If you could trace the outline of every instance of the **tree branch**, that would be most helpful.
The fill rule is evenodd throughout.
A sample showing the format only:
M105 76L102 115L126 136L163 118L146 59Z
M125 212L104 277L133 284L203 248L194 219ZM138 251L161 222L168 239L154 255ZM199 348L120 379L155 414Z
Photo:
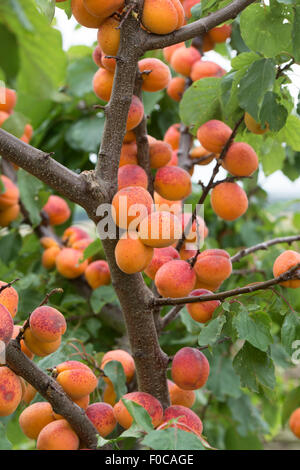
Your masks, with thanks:
M232 263L237 262L242 258L247 256L250 254L260 250L266 250L271 246L278 244L285 243L290 244L296 241L300 241L300 235L294 235L296 236L280 237L264 242L258 244L248 248L245 248L241 250L233 256L231 257L231 261Z

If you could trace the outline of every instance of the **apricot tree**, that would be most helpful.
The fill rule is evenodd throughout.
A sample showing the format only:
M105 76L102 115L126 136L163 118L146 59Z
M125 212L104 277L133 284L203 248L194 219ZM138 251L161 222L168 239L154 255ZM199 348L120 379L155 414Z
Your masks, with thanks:
M19 424L26 437L37 441L37 449L107 448L134 436L147 449L173 449L179 432L181 449L228 448L260 448L262 436L275 436L281 418L299 438L300 391L293 381L282 384L282 370L294 365L300 330L298 314L300 277L299 213L279 213L283 206L269 204L258 180L259 164L267 176L281 169L291 181L298 177L300 142L300 119L289 86L291 69L299 60L299 35L300 13L298 2L271 0L267 6L252 0L215 1L173 0L59 0L47 3L37 0L3 0L0 5L1 41L8 46L0 54L0 152L1 158L0 233L0 338L5 347L5 359L0 371L0 416L7 417L20 410ZM52 26L56 5L85 28L95 29L95 49L79 46L63 52L60 33ZM69 221L80 209L100 232L100 237ZM115 227L115 238L100 230L104 222ZM203 182L200 169L211 163L209 181ZM134 434L116 432L117 423L127 430L135 423ZM224 56L228 72L211 59ZM275 413L271 413L275 390L280 397ZM112 208L111 218L107 223L107 206ZM29 406L22 411L18 407L22 401ZM204 219L196 210L204 206ZM217 55L208 58L206 54L214 50ZM192 204L186 212L183 203Z

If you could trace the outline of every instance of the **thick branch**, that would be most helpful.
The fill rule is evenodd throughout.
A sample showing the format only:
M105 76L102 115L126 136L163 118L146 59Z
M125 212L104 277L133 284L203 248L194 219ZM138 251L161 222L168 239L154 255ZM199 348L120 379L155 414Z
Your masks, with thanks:
M266 250L271 246L278 244L285 243L290 244L296 241L300 241L300 235L294 235L296 236L280 237L276 238L262 243L260 243L251 247L247 248L241 250L233 256L231 258L231 262L233 263L238 261L242 258L247 256L250 254L260 250Z

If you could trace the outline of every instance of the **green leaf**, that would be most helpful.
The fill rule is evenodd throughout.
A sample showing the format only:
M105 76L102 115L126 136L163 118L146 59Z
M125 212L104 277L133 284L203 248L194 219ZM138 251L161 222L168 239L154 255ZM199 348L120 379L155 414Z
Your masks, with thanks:
M219 401L225 401L226 397L230 397L237 398L241 395L240 384L240 380L233 368L232 361L229 357L224 356L223 351L218 354L213 354L210 363L210 374L206 385L207 387Z
M22 169L19 169L18 174L18 185L20 192L22 202L28 212L31 221L34 227L38 225L41 221L40 210L41 212L41 204L39 204L39 193L43 188L43 183L39 180Z
M219 78L204 78L193 83L191 87L185 92L180 104L180 116L182 121L188 126L194 126L193 133L195 134L199 126L212 119L216 119L220 118L220 102L219 98L221 79Z
M116 395L116 401L119 401L121 397L125 395L127 392L126 382L126 378L122 364L118 361L110 361L105 365L104 370L105 375L110 379L114 387L114 388Z
M295 59L296 63L300 61L300 5L296 5L293 9L294 13L294 18L292 35L293 45L293 55Z
M104 116L92 116L90 117L86 117L77 121L69 127L65 137L68 144L75 150L80 150L91 153L97 153L98 151L104 127Z
M149 432L153 431L153 427L151 418L149 414L146 410L145 408L131 400L130 400L123 398L122 401L133 419L133 424L135 424L141 429L147 431L145 432Z
M280 130L285 124L288 116L288 112L286 108L281 104L277 102L278 97L275 93L271 92L267 92L264 97L259 116L260 123L268 123L270 130L276 132Z
M6 119L6 120L1 127L8 132L19 138L24 134L24 128L28 121L24 115L20 113L16 112L14 112L14 113L10 115L8 119Z
M233 325L236 329L238 333L240 339L246 340L256 348L262 351L267 351L269 346L273 343L273 339L271 333L270 334L271 323L270 319L267 314L263 313L258 313L250 316L245 307L241 307L238 313L233 320Z
M281 329L281 340L282 344L287 352L291 355L295 352L293 345L294 342L300 339L300 318L293 312L286 315Z
M261 107L265 93L273 88L276 76L275 62L271 59L262 59L254 62L249 68L247 72L241 80L238 95L239 103L242 108L253 116L256 121L259 121L259 111Z
M55 11L55 1L53 0L35 0L39 11L44 15L46 16L49 22L50 23L51 23L54 17Z
M287 393L287 394L283 403L282 408L282 425L284 426L289 419L294 410L300 407L300 386L296 388Z
M12 445L10 441L8 439L6 433L6 427L3 422L2 424L0 421L0 450L12 450Z
M97 72L98 68L90 56L85 56L71 63L68 68L67 73L67 84L69 88L70 93L79 98L88 93L93 92L93 78L95 73Z
M260 148L260 153L263 169L266 176L271 174L278 170L282 169L285 159L285 150L282 144L272 138L266 138Z
M201 331L198 338L198 343L200 346L209 345L213 345L216 341L217 339L220 335L223 327L226 321L225 315L221 315L216 318L210 321Z
M270 389L274 388L276 382L274 372L274 366L273 362L267 353L261 351L255 348L246 341L243 347L234 358L233 365L234 369L241 379L241 384L257 394L259 390L259 386L263 386Z
M105 304L115 302L117 299L115 292L112 286L101 286L93 291L90 300L91 306L93 310L94 313L99 313Z
M0 258L4 263L8 264L17 258L22 245L22 239L20 235L17 231L10 231L8 235L4 235L6 236L0 238Z
M9 81L15 79L20 65L19 60L19 47L17 41L16 35L14 34L1 22L0 29L0 44L4 46L0 48L0 60L1 68L6 76L0 78L1 79Z
M253 51L258 52L267 57L273 57L284 52L291 52L291 45L292 27L290 19L291 9L284 6L276 5L276 9L264 4L252 4L243 11L240 18L240 22L241 34L247 46Z
M245 437L252 432L256 432L257 433L261 432L267 434L269 430L267 423L262 419L258 410L252 405L250 397L244 394L237 399L229 398L227 403L231 411L232 417L239 425L237 428L238 433L242 436Z
M83 261L94 256L103 250L101 240L98 238L97 237L84 251Z
M231 450L262 450L263 448L259 438L256 433L249 434L245 437L240 436L234 428L229 427L227 431L225 441L226 449Z
M287 119L285 126L280 130L276 136L276 139L289 145L292 149L296 151L300 151L300 119L294 115L290 115Z
M67 0L61 3L57 3L56 6L57 7L64 10L68 18L69 19L70 19L72 15L71 0Z
M255 52L250 51L252 52L245 52L238 55L234 58L232 59L231 64L232 68L236 70L238 70L245 67L249 67L252 63L258 60L261 60L261 56Z
M199 438L195 434L184 431L175 427L171 427L164 430L152 431L143 439L142 444L154 450L205 450Z

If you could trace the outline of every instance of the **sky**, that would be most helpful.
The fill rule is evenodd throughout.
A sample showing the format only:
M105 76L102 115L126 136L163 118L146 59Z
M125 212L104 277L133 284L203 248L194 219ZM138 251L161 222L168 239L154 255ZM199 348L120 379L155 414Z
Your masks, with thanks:
M95 29L81 28L76 29L77 23L72 17L69 21L63 10L56 8L56 16L57 28L61 31L63 39L63 46L66 51L71 45L92 45L96 40L97 33ZM267 177L264 174L262 170L259 171L259 183L268 193L271 199L281 199L283 194L285 199L299 198L300 194L300 177L292 183L280 170ZM209 180L214 163L213 162L206 166L196 167L193 178L196 183L200 178L205 184ZM290 91L296 100L300 87L300 66L294 66L290 74L290 77L293 83L290 87ZM222 67L228 70L229 62L212 51L206 54L208 60L214 60L219 63ZM227 174L222 168L218 175L217 179L223 179Z

